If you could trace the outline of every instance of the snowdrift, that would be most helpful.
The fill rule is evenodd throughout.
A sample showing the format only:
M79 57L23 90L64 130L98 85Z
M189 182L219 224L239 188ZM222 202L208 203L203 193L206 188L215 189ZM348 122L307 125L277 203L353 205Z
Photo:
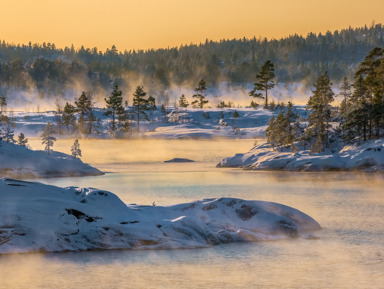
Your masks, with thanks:
M84 163L79 159L75 159L71 156L66 154L52 151L49 155L44 151L35 151L11 143L1 142L0 147L0 177L6 177L23 179L28 178L62 177L69 176L81 176L102 175L103 173L97 169Z
M299 171L350 171L354 170L367 171L384 171L384 140L372 140L361 144L350 145L344 146L339 152L331 153L330 151L318 154L309 154L309 150L301 150L295 153L290 151L286 152L272 149L268 143L261 144L255 147L245 154L237 154L234 156L223 159L216 167L239 167L247 169L260 170L276 170Z
M255 241L285 239L309 236L310 232L321 229L319 224L309 216L293 208L275 203L227 198L205 200L170 206L150 206L126 205L113 193L91 188L77 188L73 187L63 188L36 183L3 178L0 182L0 253L52 252L100 249L158 249L191 248L241 241Z

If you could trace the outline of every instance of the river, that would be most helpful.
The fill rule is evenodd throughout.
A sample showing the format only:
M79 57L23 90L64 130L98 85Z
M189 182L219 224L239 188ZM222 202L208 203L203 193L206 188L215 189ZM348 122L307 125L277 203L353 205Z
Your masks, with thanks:
M104 176L96 177L41 179L44 183L62 186L90 186L115 192L125 203L168 205L215 197L233 197L254 200L273 201L294 207L310 215L320 223L324 230L315 234L314 238L252 243L240 243L216 246L204 249L140 251L125 250L50 254L29 254L0 257L0 288L219 288L384 288L384 196L384 174L368 173L334 173L260 172L215 168L215 164L223 157L246 151L252 147L252 140L152 140L132 141L80 140L84 160L107 172ZM197 161L193 163L162 163L174 157L185 157ZM61 140L54 146L61 151L68 152L72 140ZM36 139L33 148L39 148Z

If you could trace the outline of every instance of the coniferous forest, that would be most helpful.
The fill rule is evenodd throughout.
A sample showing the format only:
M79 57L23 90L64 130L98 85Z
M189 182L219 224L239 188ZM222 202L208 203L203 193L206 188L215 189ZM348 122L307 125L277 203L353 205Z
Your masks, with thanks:
M384 26L379 23L359 28L350 28L323 34L293 35L285 38L268 40L259 38L247 39L224 39L218 42L207 40L203 43L186 45L172 48L160 49L120 51L114 46L102 52L96 48L74 47L57 48L54 43L29 44L12 44L5 41L0 42L0 84L2 97L13 90L28 90L33 89L46 98L58 98L72 88L81 86L80 91L102 91L106 96L116 84L124 90L134 90L137 84L147 87L149 93L160 99L171 85L186 86L192 88L203 78L208 86L213 87L224 81L231 85L243 85L252 83L266 60L270 60L275 65L276 81L280 83L301 82L308 86L312 85L320 75L326 71L333 82L340 82L345 77L352 78L354 72L367 54L375 47L384 47Z

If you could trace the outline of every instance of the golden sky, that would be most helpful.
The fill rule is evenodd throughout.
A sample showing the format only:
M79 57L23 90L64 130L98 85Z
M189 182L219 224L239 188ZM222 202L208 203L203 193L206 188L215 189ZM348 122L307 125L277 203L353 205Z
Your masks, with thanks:
M318 33L351 27L358 27L375 22L384 24L384 0L206 0L43 0L0 0L1 5L0 30L0 39L10 43L19 44L50 42L55 43L57 47L74 46L96 47L102 51L115 44L119 50L162 48L178 46L184 44L203 42L207 39L216 40L258 36L270 38L278 38L297 33L305 36L309 32Z

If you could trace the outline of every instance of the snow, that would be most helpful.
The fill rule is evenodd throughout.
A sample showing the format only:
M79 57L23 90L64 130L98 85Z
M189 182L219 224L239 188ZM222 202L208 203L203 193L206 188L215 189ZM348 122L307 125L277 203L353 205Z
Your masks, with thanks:
M330 171L334 170L343 171L357 170L370 171L384 171L384 140L372 140L360 144L348 145L344 146L341 150L333 153L329 151L317 154L310 154L308 150L300 150L294 153L290 149L281 151L279 149L273 150L267 142L254 147L249 152L242 154L237 154L232 157L227 157L220 162L216 167L238 167L256 170L276 170L299 171Z
M46 151L34 151L22 146L5 142L1 142L0 147L0 177L23 178L36 178L53 177L76 176L103 175L103 173L97 169L84 163L80 159L76 159L66 154L53 151L48 155Z
M181 138L203 138L208 139L216 137L235 138L251 138L264 136L267 123L272 114L269 110L248 108L232 108L220 109L216 108L194 109L168 108L166 113L161 112L159 106L158 109L153 111L147 111L150 121L144 120L140 121L140 133L136 134L136 123L133 123L133 134L127 137L164 138L178 139ZM15 136L22 132L28 137L33 137L40 136L44 129L47 122L55 123L55 116L53 112L42 112L38 113L26 112L13 112L13 116L16 125L15 132ZM90 137L103 138L110 138L111 136L108 130L109 120L103 113L102 109L97 108L94 112L96 118L101 118L101 125L100 134L94 134ZM233 115L235 110L239 113L239 117L234 119Z
M209 199L171 206L152 206L126 205L117 196L112 193L92 188L81 188L71 187L63 188L31 182L2 178L0 182L0 253L51 252L88 250L93 249L162 249L204 247L212 245L241 241L255 241L285 239L304 237L310 238L315 230L321 229L320 225L309 216L293 208L276 203L257 201L248 201L230 198Z

